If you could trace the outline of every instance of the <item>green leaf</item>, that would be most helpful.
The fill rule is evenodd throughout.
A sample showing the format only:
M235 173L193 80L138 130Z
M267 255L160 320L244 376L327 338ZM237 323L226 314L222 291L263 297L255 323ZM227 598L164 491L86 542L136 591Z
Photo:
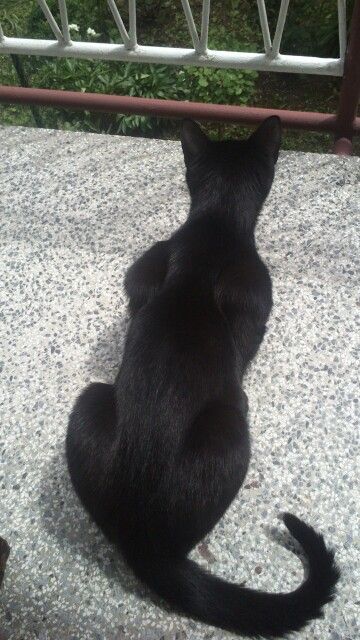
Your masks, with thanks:
M208 81L204 78L199 78L199 82L198 80L200 86L203 87L207 87L208 85Z

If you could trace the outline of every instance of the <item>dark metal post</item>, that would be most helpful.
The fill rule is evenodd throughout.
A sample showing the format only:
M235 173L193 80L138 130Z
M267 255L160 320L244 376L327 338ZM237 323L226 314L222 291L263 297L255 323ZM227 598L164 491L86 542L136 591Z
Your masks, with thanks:
M19 56L15 54L11 54L10 56L13 64L21 86L27 88L29 87L27 80L21 60ZM38 107L32 105L28 105L32 113L34 120L36 124L39 128L43 127L43 123Z
M356 117L360 94L360 0L355 0L355 3L351 23L348 44L345 57L344 72L340 93L337 119L336 124L336 132L334 148L334 152L342 155L351 154L352 146L352 138L354 134L354 122Z

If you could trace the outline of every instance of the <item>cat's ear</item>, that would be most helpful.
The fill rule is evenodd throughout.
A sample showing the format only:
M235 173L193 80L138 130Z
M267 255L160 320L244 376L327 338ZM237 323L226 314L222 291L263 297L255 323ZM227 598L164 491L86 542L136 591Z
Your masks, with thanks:
M197 123L190 119L185 119L182 126L181 141L183 151L186 165L188 164L205 151L209 142L208 138Z
M277 161L281 144L282 132L281 119L277 116L270 116L269 118L265 119L250 137L250 141L254 142L265 150L273 157L275 162Z

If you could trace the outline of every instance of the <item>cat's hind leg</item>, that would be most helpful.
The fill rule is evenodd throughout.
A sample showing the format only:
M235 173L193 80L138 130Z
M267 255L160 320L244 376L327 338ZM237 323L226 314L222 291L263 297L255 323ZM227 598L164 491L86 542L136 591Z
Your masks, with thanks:
M66 456L71 479L76 492L84 505L98 524L103 528L111 539L111 523L113 507L111 486L113 466L117 448L116 409L115 396L113 384L93 383L88 386L77 399L70 416L66 439Z
M217 400L205 405L189 426L185 434L176 476L176 487L173 491L172 501L174 505L172 520L176 525L171 533L171 539L183 553L188 553L215 525L224 513L236 495L246 475L250 457L250 443L246 419L240 407Z

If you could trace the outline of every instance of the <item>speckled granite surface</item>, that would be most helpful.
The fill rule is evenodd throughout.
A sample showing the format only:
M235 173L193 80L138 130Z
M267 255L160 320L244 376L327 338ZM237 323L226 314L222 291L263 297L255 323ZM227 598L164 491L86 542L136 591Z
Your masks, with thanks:
M13 640L218 639L233 636L178 616L151 602L83 511L72 491L64 464L63 445L68 414L78 392L91 380L112 381L120 358L127 322L126 303L122 286L124 272L135 256L157 239L166 238L187 216L188 198L184 183L181 151L178 143L12 128L0 128L1 296L3 315L1 330L1 426L0 531L12 548L1 596L0 630ZM276 516L280 510L289 509L323 531L336 549L343 576L337 601L326 609L326 618L313 624L297 637L311 640L354 640L359 637L359 428L357 366L359 306L359 245L360 159L289 153L280 156L275 183L258 227L258 245L272 272L275 302L267 336L247 378L253 441L253 456L248 478L236 501L208 540L195 551L194 557L219 575L266 590L288 590L301 582L302 570L299 560L275 540L270 528L282 529Z

